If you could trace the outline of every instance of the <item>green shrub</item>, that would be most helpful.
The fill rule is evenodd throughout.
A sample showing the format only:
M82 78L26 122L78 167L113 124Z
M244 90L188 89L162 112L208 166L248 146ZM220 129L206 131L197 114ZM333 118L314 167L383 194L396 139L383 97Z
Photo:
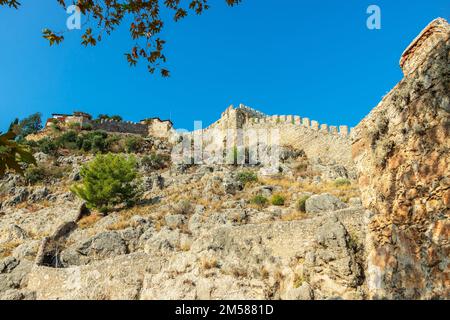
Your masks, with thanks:
M155 170L159 170L164 168L167 167L167 164L169 160L169 156L160 154L154 152L149 156L144 156L141 161L142 166L143 166L147 168Z
M253 204L261 208L266 206L268 202L268 199L265 197L261 195L256 195L249 201Z
M119 136L117 135L109 135L105 140L105 144L108 151L115 153L118 153L125 152L125 148L120 144L121 140Z
M131 153L135 153L139 151L142 147L143 143L143 139L141 137L135 136L130 136L125 138L125 144L126 152Z
M244 184L245 185L249 183L258 181L258 178L256 173L252 171L242 171L237 174L237 180Z
M26 183L31 184L35 184L39 182L43 182L46 176L46 171L43 167L39 166L31 166L25 170L24 176Z
M39 183L50 183L56 179L60 179L65 176L68 170L68 167L52 166L46 166L41 164L37 166L31 166L26 169L24 173L25 182L32 185Z
M52 122L54 123L50 123L50 129L55 133L60 132L61 130L61 129L58 125L58 123Z
M77 196L86 201L88 207L97 209L103 212L107 212L119 204L133 205L141 193L138 187L138 175L136 167L136 159L132 156L108 154L106 155L97 155L93 160L82 167L80 173L82 180L80 184L74 185L71 189Z
M84 134L80 134L77 138L77 143L78 149L83 150L87 152L89 151L96 152L105 152L108 150L106 138L108 137L107 133L103 131L95 131Z
M55 154L58 149L58 147L54 140L47 137L44 138L38 141L38 144L37 149L42 152L46 154L52 155Z
M84 130L89 131L93 130L93 125L90 123L84 123L81 125L81 129Z
M77 149L78 147L77 143L78 137L78 133L72 130L71 130L64 133L60 136L57 138L56 143L58 146L69 149Z
M271 204L277 206L283 206L285 203L285 199L282 195L276 194L277 195L273 195L271 199Z
M337 187L346 186L351 185L351 183L349 179L343 178L339 178L335 180L334 185Z
M303 196L297 201L296 208L297 210L301 212L306 212L306 207L305 209L306 203L306 201L311 197L309 196Z
M72 122L68 124L68 128L72 130L81 130L81 123L77 122Z
M81 149L87 152L88 150L89 152L92 148L92 141L88 139L84 140L83 139L79 140L81 141Z
M91 150L94 152L104 152L107 150L107 146L105 138L103 135L96 135L92 137L91 144Z

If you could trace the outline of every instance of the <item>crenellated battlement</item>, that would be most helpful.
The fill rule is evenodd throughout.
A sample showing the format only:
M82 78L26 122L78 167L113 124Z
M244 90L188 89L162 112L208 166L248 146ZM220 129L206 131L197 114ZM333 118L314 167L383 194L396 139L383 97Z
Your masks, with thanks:
M279 138L277 143L281 146L291 147L303 150L308 158L317 160L323 163L340 164L348 167L352 166L350 147L351 143L351 131L348 126L344 125L337 126L320 123L307 117L302 117L298 115L267 115L254 109L241 104L238 108L231 106L224 111L221 118L207 128L192 133L192 135L199 135L203 136L203 145L214 147L218 136L224 139L219 138L219 144L223 143L229 145L243 143L243 145L250 144L251 135L255 134L262 137L274 134Z
M327 124L321 124L317 121L306 117L302 117L298 115L267 115L257 110L241 104L239 107L235 108L231 105L222 114L222 118L212 125L212 127L218 126L222 128L239 129L250 127L267 128L292 126L296 126L311 129L311 130L344 138L349 138L351 131L348 126L344 125L334 126L330 126Z

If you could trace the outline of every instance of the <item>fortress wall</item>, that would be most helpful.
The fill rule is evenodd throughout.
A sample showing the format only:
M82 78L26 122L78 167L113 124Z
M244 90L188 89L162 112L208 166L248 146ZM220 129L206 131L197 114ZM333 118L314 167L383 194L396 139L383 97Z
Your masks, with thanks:
M256 123L246 125L245 129L263 130L278 129L280 134L281 146L289 146L304 150L308 158L313 159L320 159L322 162L331 164L334 163L349 167L353 167L353 162L351 156L351 139L344 135L338 134L331 134L327 131L319 130L319 124L314 125L317 129L290 123L284 123L283 125L271 123Z
M203 131L203 144L205 148L211 147L215 144L211 135L214 135L213 129L223 130L223 137L226 137L226 130L246 129L263 130L278 129L280 133L280 141L282 146L289 146L304 150L309 159L319 160L324 163L343 165L348 168L353 168L353 162L351 158L351 142L348 126L329 126L326 124L321 124L317 121L295 115L275 115L267 116L255 110L241 106L235 109L231 106L224 111L221 118ZM236 132L231 134L228 138L237 141L238 134ZM244 143L244 145L249 144L248 139Z
M129 122L117 121L111 119L109 120L102 120L99 122L92 122L93 128L95 130L103 130L109 132L124 133L139 134L137 135L148 136L148 125L139 123L135 123L130 121Z
M344 125L336 126L329 126L326 124L321 124L315 120L310 120L309 118L291 115L275 115L271 116L268 116L264 118L249 118L249 121L244 125L249 126L261 124L267 124L268 129L274 125L280 128L284 127L286 125L291 125L302 126L310 129L315 131L319 131L333 135L338 135L342 137L346 138L350 136L350 132L348 126Z

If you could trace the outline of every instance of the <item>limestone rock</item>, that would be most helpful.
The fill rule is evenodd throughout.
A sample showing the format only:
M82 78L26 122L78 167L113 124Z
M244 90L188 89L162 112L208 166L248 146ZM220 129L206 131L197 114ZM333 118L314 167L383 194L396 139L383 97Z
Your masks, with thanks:
M432 22L410 46L403 55L401 64L406 76L355 129L352 151L358 173L363 205L373 213L368 223L367 253L368 257L367 283L371 297L380 298L419 299L450 298L448 260L450 252L450 220L449 216L450 200L450 58L450 27L445 20L439 19Z
M186 222L186 218L184 215L178 214L174 214L176 215L168 215L165 217L165 221L167 226L173 229L181 227Z
M330 194L326 194L314 195L306 200L305 207L307 213L318 213L322 212L333 211L345 208L346 204L341 201L336 197Z
M127 247L125 242L117 232L112 231L110 232L104 232L97 235L93 237L86 242L79 246L76 250L84 256L92 257L98 259L102 259L127 253Z

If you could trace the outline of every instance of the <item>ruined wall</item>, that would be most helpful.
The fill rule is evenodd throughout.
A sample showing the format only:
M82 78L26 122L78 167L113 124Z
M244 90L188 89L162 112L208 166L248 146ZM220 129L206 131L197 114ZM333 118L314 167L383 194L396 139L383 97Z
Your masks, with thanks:
M416 39L410 48L419 45L416 50L419 57L410 56L402 61L416 61L412 63L404 63L405 77L355 129L352 152L358 174L363 203L372 213L367 227L368 235L366 243L367 259L366 276L369 293L372 298L412 299L450 298L450 271L448 265L450 253L450 152L450 26L446 24L444 33L441 19L431 24L426 30L437 30L432 26L439 23L439 32L433 35L433 42L422 38Z
M348 126L343 126L337 127L333 126L329 127L325 124L321 126L317 121L311 121L307 118L302 118L298 116L273 116L264 118L252 118L243 128L250 129L278 129L280 134L280 141L282 146L290 146L299 149L303 149L309 159L318 160L325 164L339 164L351 169L353 166L351 155L351 141L348 134Z

